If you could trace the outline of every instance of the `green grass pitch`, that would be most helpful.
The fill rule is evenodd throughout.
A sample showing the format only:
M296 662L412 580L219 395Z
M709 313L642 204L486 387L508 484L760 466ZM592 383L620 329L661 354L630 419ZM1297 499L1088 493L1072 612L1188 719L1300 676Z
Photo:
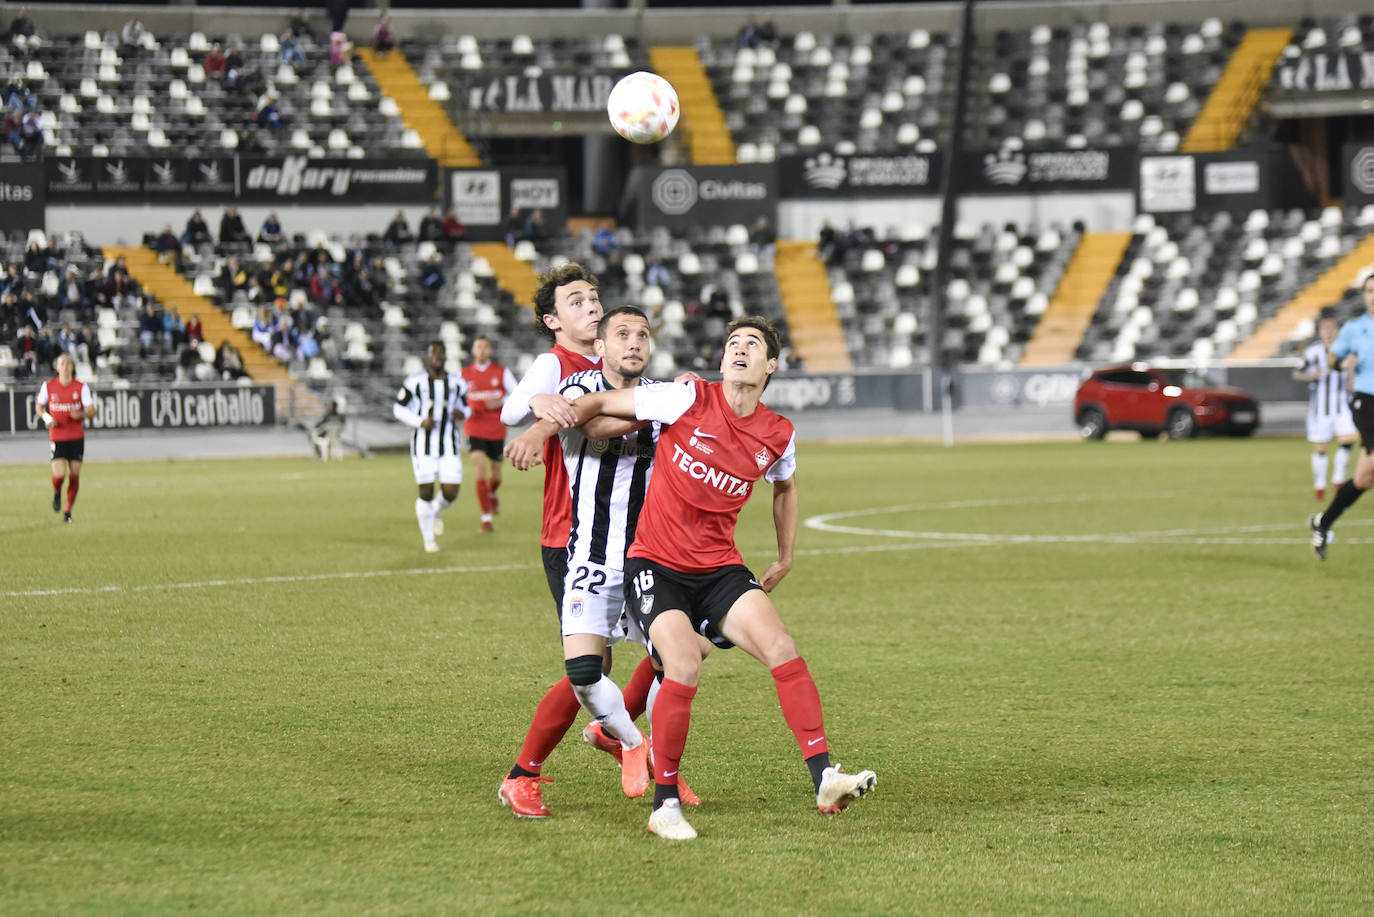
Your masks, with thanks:
M465 486L436 556L421 552L407 459L103 463L94 439L72 527L51 512L45 465L0 467L0 694L0 911L9 914L972 914L1349 914L1374 912L1374 616L1367 605L1374 503L1356 504L1323 565L1310 555L1302 524L1312 502L1306 444L1293 440L970 445L803 445L798 469L804 518L796 567L774 596L820 687L835 760L879 773L877 791L834 820L816 813L808 778L763 667L736 650L706 662L682 772L706 802L689 816L701 839L674 846L646 833L647 802L622 798L613 762L571 734L546 764L551 820L517 821L495 797L540 694L562 672L554 616L537 561L538 474L507 473L496 534L480 536L471 486ZM760 571L774 555L766 493L749 506L739 530L747 560ZM625 650L614 672L623 681L638 655Z

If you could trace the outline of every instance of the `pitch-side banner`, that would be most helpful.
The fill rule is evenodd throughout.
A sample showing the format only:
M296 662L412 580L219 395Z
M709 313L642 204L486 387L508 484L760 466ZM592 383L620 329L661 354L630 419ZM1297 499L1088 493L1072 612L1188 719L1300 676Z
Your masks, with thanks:
M1093 192L1111 190L1129 190L1135 185L1136 151L1122 148L1096 148L1094 149L969 151L956 160L954 178L958 191L963 194L1033 194L1051 192Z
M842 198L916 196L936 194L939 190L942 159L939 154L908 153L876 155L846 155L830 152L819 152L811 154L782 156L777 162L781 197L788 199L811 198Z
M697 166L635 169L628 186L631 209L639 224L675 227L739 224L751 225L762 215L775 225L778 197L778 173L774 164L729 166Z
M175 201L337 204L434 202L438 191L438 166L434 160L424 157L386 159L310 158L302 155L278 157L254 156L166 157L49 157L46 161L46 188L48 202L118 203Z
M1288 152L1283 149L1260 148L1251 150L1242 149L1220 153L1147 155L1140 158L1137 189L1138 207L1141 212L1154 213L1230 211L1247 214L1250 210L1313 206L1314 202ZM1369 175L1374 181L1374 161Z
M270 386L197 386L193 387L136 387L104 390L93 386L93 395L100 407L99 414L86 424L88 430L137 429L198 429L208 427L245 427L270 426L275 423L275 389ZM23 433L43 430L43 425L34 416L34 405L39 382L35 382L27 389L13 389L0 393L0 433Z
M35 162L0 163L0 230L24 230L45 228L45 189L43 167Z

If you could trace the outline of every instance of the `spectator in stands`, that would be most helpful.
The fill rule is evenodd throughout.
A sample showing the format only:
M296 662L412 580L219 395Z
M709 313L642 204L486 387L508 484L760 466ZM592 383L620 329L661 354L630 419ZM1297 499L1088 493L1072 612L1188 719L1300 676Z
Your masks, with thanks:
M17 264L11 264L6 267L5 275L0 281L0 292L7 292L12 293L17 297L25 287L25 280Z
M751 228L749 234L751 243L756 251L771 245L776 241L776 234L766 216L760 215Z
M442 223L437 207L431 207L419 223L417 231L419 240L424 241L439 241L442 237Z
M268 350L276 360L284 364L291 362L296 357L296 347L297 335L289 316L282 316L279 322L277 330L273 332Z
M11 22L9 30L9 35L11 43L23 45L36 34L36 25L28 13L27 7L22 7L19 13Z
M728 296L722 288L714 287L705 305L704 315L706 319L716 319L726 324L734 318Z
M251 91L255 84L256 73L247 65L240 45L236 42L231 44L225 53L225 62L224 83L227 88Z
M269 88L258 99L253 122L259 127L275 132L281 129L282 124L277 103L277 94Z
M330 36L330 62L332 67L336 69L350 60L353 46L344 33L340 31L333 31Z
M89 325L84 325L79 333L76 348L77 355L85 362L94 366L103 352L99 341L99 337Z
M268 214L261 226L257 237L257 241L274 247L281 244L284 240L284 233L277 214L274 210Z
M160 340L163 332L163 323L154 306L153 301L149 300L144 303L143 311L139 318L140 355L146 357L156 342Z
M6 107L18 113L31 109L36 105L36 98L27 90L20 74L16 72L11 76L9 81L0 93L0 98Z
M21 323L19 313L17 296L7 291L0 294L0 340L10 340L16 336Z
M829 221L824 220L818 235L818 254L823 261L829 264L835 264L836 233Z
M128 271L125 257L121 254L112 262L107 263L108 270L104 271L104 285L103 292L113 308L120 308L125 305L129 297L135 293L136 287Z
M282 63L293 67L297 64L302 64L306 62L306 55L302 45L302 40L296 37L289 29L279 38L279 49L280 59Z
M446 251L452 251L456 244L465 240L466 234L465 226L458 218L454 209L450 208L445 214L441 224L441 231L443 246Z
M671 277L668 270L654 254L645 258L646 266L644 277L645 284L656 285L663 288L671 284Z
M25 288L19 296L19 307L22 319L33 325L36 331L40 330L49 324L49 314L46 306L36 295L34 290Z
M193 345L198 344L204 340L204 330L200 319L198 313L193 313L191 317L185 322L185 331L188 341Z
M310 25L308 17L303 8L298 8L296 12L287 23L286 32L294 38L307 40L313 42L316 37Z
M278 320L275 310L270 310L265 307L259 307L256 314L250 333L252 340L264 348L270 350L272 343L272 336L278 327Z
M342 33L345 28L349 12L350 0L325 0L323 5L330 18L330 33Z
M625 282L626 274L623 265L623 257L620 249L616 248L610 252L606 258L604 269L597 272L602 284L608 287L618 287Z
M19 329L13 350L17 360L15 375L18 380L34 375L38 366L36 348L37 344L32 325L24 324Z
M22 114L14 108L8 106L4 111L4 133L6 141L12 146L17 153L22 152L23 145L22 124Z
M386 58L396 47L396 35L387 15L383 13L379 18L374 28L372 35L373 48L378 58Z
M169 349L173 349L186 342L187 337L184 322L176 306L163 311L163 323L164 343Z
M179 349L175 374L175 381L182 382L195 380L197 367L202 361L197 347L193 344L188 343Z
M182 269L181 260L181 242L168 223L154 241L154 249L158 254L160 260L167 263L180 273Z
M237 150L240 154L259 153L265 152L265 148L255 131L250 128L245 128L239 131Z
M218 347L213 367L223 380L234 380L247 375L242 360L237 348L226 338Z
M737 43L742 47L747 47L755 49L765 45L771 45L778 39L775 25L769 19L759 24L752 16L737 34Z
M217 42L212 44L202 63L202 68L206 76L210 78L222 78L227 70L227 59L221 44Z
M534 209L525 220L523 231L524 238L536 243L541 242L549 236L544 221L542 210Z
M237 257L232 255L225 260L216 282L222 297L227 301L233 300L236 291L246 289L248 278L247 273L240 266Z
M619 249L619 241L613 229L608 226L602 226L596 232L593 238L592 245L593 250L604 257Z
M74 311L83 320L89 320L94 311L91 286L88 280L82 278L76 265L67 265L59 282L57 296L58 309Z
M214 241L207 223L199 209L195 209L188 219L181 240L183 245L197 249L203 245L213 245Z
M339 367L341 360L341 356L338 345L331 332L327 318L322 316L317 321L314 336L319 347L320 355L325 361L327 366L332 369Z
M58 352L74 352L77 344L77 335L72 330L69 324L64 322L61 326L56 335L56 340L58 348Z
M420 273L422 286L434 297L446 282L445 276L437 254L431 254L421 266Z
M26 112L21 116L20 128L21 144L21 157L26 160L32 160L40 157L45 141L40 113L34 109Z
M249 239L241 217L235 207L228 207L222 217L219 230L220 245L236 245L248 243Z
M512 206L503 226L507 245L512 248L523 238L525 221L518 207Z
M335 266L331 264L321 264L314 273L311 279L309 291L311 300L318 304L327 306L341 304L343 300L341 286L337 275Z
M386 242L393 246L407 244L415 241L403 212L398 210L392 220L386 228L383 237Z
M56 262L56 250L50 246L46 248L39 239L35 238L30 240L25 250L24 269L29 272L42 275Z

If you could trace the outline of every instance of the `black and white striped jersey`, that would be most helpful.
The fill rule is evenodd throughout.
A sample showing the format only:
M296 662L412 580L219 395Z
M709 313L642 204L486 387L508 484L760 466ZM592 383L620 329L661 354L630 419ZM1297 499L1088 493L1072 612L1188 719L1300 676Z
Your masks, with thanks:
M450 456L460 456L460 435L463 419L471 413L467 403L467 385L459 374L446 372L442 377L434 378L426 370L406 377L393 406L393 416L414 429L410 444L412 457L440 458ZM433 418L432 430L423 430L422 424L425 417ZM455 422L453 415L454 410L459 412L459 419Z
M572 520L568 548L570 570L579 564L623 568L626 549L633 541L640 511L651 474L659 424L651 423L637 431L611 440L589 440L575 429L561 431L562 449L571 492ZM574 401L580 394L611 389L600 369L577 372L562 381L559 392Z
M1317 419L1333 418L1343 414L1348 416L1350 394L1347 388L1347 372L1332 368L1326 375L1309 382L1309 395L1308 416ZM1329 366L1329 354L1324 344L1319 341L1309 346L1303 353L1303 374L1313 374Z

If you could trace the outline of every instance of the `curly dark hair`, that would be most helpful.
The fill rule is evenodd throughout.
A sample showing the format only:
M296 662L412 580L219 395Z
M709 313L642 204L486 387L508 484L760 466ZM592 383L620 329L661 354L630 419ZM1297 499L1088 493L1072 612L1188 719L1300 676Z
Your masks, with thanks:
M748 315L736 319L727 325L725 341L727 341L738 330L742 328L751 328L760 332L766 345L768 359L777 359L780 354L780 338L776 329L769 319L760 315Z
M538 331L552 342L556 340L554 331L545 324L544 315L556 315L555 293L557 288L578 281L584 281L591 285L593 289L599 289L598 280L587 268L576 262L568 262L559 266L550 268L541 273L537 280L538 285L534 296L535 326Z

